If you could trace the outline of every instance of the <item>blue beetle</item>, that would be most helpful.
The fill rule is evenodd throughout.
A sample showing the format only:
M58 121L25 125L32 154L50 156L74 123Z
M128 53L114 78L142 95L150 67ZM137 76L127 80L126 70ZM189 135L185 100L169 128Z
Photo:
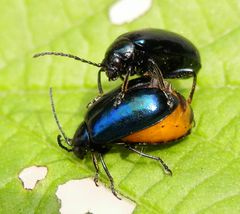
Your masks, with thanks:
M192 127L193 117L193 113L189 104L179 93L172 91L171 96L173 105L169 106L168 101L163 91L159 89L158 84L148 78L140 78L129 81L129 87L124 100L116 107L112 107L115 101L115 97L121 90L121 86L104 95L89 108L82 123L78 127L72 139L67 138L58 121L52 97L52 90L50 93L52 108L54 116L64 140L71 148L66 147L62 143L61 134L57 138L59 146L67 151L72 152L81 159L89 152L91 152L93 161L96 171L94 181L97 186L99 169L97 159L99 158L104 169L110 181L112 193L117 197L113 179L104 161L103 156L113 145L122 145L129 150L137 153L142 156L156 160L160 162L165 172L171 175L171 171L161 158L146 154L136 149L134 145L153 145L175 141L189 134Z

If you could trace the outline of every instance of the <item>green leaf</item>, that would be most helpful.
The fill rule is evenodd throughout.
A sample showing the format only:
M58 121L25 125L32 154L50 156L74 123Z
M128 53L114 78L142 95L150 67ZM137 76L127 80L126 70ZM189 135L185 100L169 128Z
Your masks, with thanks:
M108 11L114 0L84 1L71 0L67 1L11 1L1 0L0 5L0 105L0 146L0 213L58 213L59 205L55 193L57 186L68 180L92 176L94 172L90 157L82 161L60 149L56 142L57 128L52 116L47 88L54 87L56 107L62 124L68 135L72 136L77 126L83 119L87 103L97 95L97 71L94 67L65 58L51 57L33 59L32 55L37 52L49 50L75 54L97 62L101 61L108 46L114 38L126 31L149 27L163 28L180 33L190 39L200 50L203 66L198 77L198 86L192 105L195 115L196 125L191 135L179 143L145 151L163 158L174 172L172 177L164 175L159 165L152 161L141 158L134 154L125 153L124 149L115 149L106 155L106 161L115 180L117 191L135 201L137 205L135 213L239 213L240 165L240 86L240 77L239 73L240 61L239 49L240 45L240 2L236 0L207 1L203 0L193 1L188 0L172 1L154 1L151 10L133 22L120 26L114 26L109 22ZM35 190L26 191L17 176L22 169L32 165L44 165L48 167L48 174L46 179L38 183ZM185 94L189 92L191 80L178 80L173 82L177 89ZM106 90L115 87L120 82L110 83L104 78L104 86ZM108 185L105 174L101 173L101 180Z

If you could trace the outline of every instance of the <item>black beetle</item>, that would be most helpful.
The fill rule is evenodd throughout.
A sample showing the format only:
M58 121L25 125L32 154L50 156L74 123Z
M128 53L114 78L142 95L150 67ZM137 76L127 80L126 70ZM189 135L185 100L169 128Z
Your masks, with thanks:
M47 55L56 55L69 57L101 68L98 73L98 87L100 95L104 94L101 84L101 72L105 72L109 80L115 80L119 77L124 80L121 92L117 96L114 104L115 106L119 104L124 96L128 86L128 77L134 75L144 75L148 74L157 78L161 89L167 92L167 90L163 78L186 78L193 77L193 82L191 91L188 100L191 104L196 85L197 73L201 67L201 62L199 53L196 47L187 39L175 33L159 29L144 29L126 33L119 36L110 46L107 50L104 58L101 63L95 63L70 54L59 53L55 52L46 52L35 54L34 57L37 57Z
M104 95L91 106L86 113L84 121L80 124L72 139L67 138L63 131L58 120L53 102L52 91L50 91L52 110L59 129L65 141L71 148L66 147L62 144L61 135L57 138L59 146L67 151L72 152L81 159L89 152L91 152L93 161L96 171L94 180L97 186L99 169L97 159L99 158L106 173L110 181L112 193L117 197L114 187L113 179L104 161L103 156L112 146L121 145L130 150L144 157L150 158L160 162L166 173L171 175L172 173L166 164L158 157L146 154L133 147L136 145L157 145L163 143L175 141L189 134L192 127L193 117L193 113L189 104L181 95L174 91L171 93L173 105L170 107L168 104L168 100L163 92L159 89L158 84L154 85L156 82L151 82L149 78L139 78L129 81L129 87L124 99L117 107L113 107L116 95L121 91L120 87Z

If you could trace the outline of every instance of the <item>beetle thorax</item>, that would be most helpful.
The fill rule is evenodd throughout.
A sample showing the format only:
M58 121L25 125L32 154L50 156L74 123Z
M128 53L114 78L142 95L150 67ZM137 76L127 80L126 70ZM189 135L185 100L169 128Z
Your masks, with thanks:
M142 75L149 70L147 68L148 66L148 62L146 58L145 60L145 53L142 51L138 51L140 50L135 49L134 55L134 59L132 61L130 67L131 65L131 75Z

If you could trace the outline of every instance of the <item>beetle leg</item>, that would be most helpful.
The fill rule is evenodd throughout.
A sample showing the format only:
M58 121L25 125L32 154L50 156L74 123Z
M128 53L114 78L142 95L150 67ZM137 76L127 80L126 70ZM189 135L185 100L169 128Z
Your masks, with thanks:
M103 71L101 68L98 72L98 79L97 83L98 81L98 86L99 94L102 95L103 93L103 91L101 81L101 72L103 72Z
M128 70L125 77L124 78L123 84L122 84L121 88L121 92L116 96L115 101L113 105L115 107L116 107L120 104L121 104L122 101L127 90L128 86L128 79L131 72L131 70Z
M101 153L99 153L100 159L102 165L104 170L106 173L111 184L111 185L110 187L112 192L120 201L121 199L117 194L114 187L114 182L112 177L104 161L103 157Z
M152 71L155 75L157 78L159 85L159 87L163 92L168 101L167 102L168 105L171 109L173 106L173 104L174 102L170 92L168 88L168 85L165 85L165 84L162 72L159 67L155 62L153 59L149 59L150 64L151 62Z
M131 147L132 146L126 145L125 147L129 150L134 152L144 157L149 158L154 160L159 161L163 168L166 174L171 175L172 175L172 172L164 161L159 157L154 156L147 154L144 153L136 149Z
M99 99L101 98L104 92L103 91L101 81L101 72L103 72L103 71L101 68L98 72L98 80L97 78L98 87L99 95L92 100L92 101L87 104L87 108L88 108L92 105Z
M192 100L195 90L197 78L197 76L195 72L191 73L193 74L193 81L191 90L187 101L190 105L192 101Z
M189 95L187 101L190 105L191 104L193 96L195 91L197 79L197 76L196 71L189 68L185 68L183 69L178 69L173 72L172 73L171 79L172 78L184 78L193 77L192 87Z
M152 69L158 80L159 86L159 87L163 92L166 88L164 81L163 75L162 72L158 66L153 59L149 59L149 61L151 64Z
M88 108L94 104L96 102L103 96L101 94L99 95L93 99L93 100L88 103L86 107Z
M95 153L94 152L90 153L92 154L92 159L95 169L96 173L95 171L94 181L96 186L98 186L98 180L99 172L99 168L97 158Z

